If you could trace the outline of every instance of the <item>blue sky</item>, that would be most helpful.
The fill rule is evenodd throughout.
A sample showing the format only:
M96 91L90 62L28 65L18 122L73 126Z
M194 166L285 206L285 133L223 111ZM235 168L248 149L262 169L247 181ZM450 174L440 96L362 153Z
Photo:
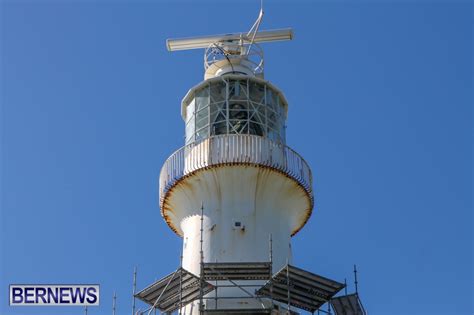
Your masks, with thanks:
M314 170L316 208L307 226L292 239L296 265L337 280L352 279L352 264L359 265L360 296L371 315L473 314L472 241L472 42L473 4L466 1L400 1L266 1L263 29L294 27L295 41L265 45L266 78L283 90L289 102L287 144L302 155ZM258 13L259 1L220 2L96 1L2 1L1 6L1 216L0 239L1 253L0 314L83 314L82 308L9 308L6 291L10 283L101 283L101 307L89 308L89 314L110 314L114 289L118 295L118 314L130 314L132 269L138 265L138 288L142 288L178 267L181 241L163 222L157 204L157 178L163 161L184 143L184 125L180 116L180 101L188 89L203 79L202 51L168 53L165 48L165 38L233 32L249 30Z

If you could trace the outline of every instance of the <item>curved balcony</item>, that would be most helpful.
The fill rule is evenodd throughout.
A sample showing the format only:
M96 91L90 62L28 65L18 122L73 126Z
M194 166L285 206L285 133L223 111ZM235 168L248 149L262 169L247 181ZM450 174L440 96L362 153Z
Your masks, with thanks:
M236 134L234 135L221 135L208 138L197 143L192 143L179 149L170 156L165 162L161 170L159 184L159 188L160 206L162 207L166 193L183 178L190 175L199 170L221 165L243 164L260 166L269 168L280 172L296 181L306 192L309 196L312 203L313 198L312 183L312 176L310 168L303 158L297 153L288 147L260 136Z

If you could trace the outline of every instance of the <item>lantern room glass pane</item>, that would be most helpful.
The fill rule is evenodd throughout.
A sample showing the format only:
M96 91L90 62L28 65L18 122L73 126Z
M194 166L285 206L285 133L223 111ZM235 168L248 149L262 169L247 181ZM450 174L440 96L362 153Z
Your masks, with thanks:
M196 141L199 141L209 137L209 129L206 125L206 127L201 129L196 132Z
M208 106L203 109L199 110L196 114L196 129L200 129L204 127L208 124L209 120L209 108Z
M190 122L188 121L193 118L195 107L195 100L193 99L188 105L186 108L186 122Z
M227 134L227 125L226 121L221 121L219 122L215 122L211 127L211 135L216 135Z
M210 87L206 86L200 90L196 91L195 95L196 105L196 110L199 110L205 107L209 104L209 88Z
M252 82L252 80L249 84L249 99L255 102L260 103L264 103L264 96L265 86L262 84L258 82Z
M219 102L227 100L226 99L226 83L221 81L219 82L214 82L210 83L210 99L211 103Z
M186 138L186 143L189 143L193 141L194 139L194 134L195 128L194 123L194 119L190 119L186 124L185 132Z

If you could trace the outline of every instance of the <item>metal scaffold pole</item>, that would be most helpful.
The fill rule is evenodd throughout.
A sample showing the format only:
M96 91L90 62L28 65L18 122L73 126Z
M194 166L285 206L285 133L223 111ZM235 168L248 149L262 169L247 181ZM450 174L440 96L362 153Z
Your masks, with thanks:
M116 315L116 301L117 295L116 297L116 293L114 290L113 298L112 313L112 315Z
M199 307L199 311L201 315L203 312L203 266L204 262L203 253L203 240L204 220L203 216L204 214L204 207L202 202L201 204L201 208L200 227L200 291L199 298L200 296Z
M274 308L273 293L273 282L271 281L273 274L273 247L272 234L270 234L269 237L269 254L270 266L269 270L270 288L270 296L272 309Z
M218 282L216 278L215 283L215 308L217 311L218 303ZM217 265L217 258L215 262L216 262Z
M290 281L289 264L289 260L287 259L286 273L287 275L287 297L288 301L287 306L288 315L292 314L291 313L290 306L291 297L290 292Z
M355 264L354 265L354 275L355 291L357 295L358 293L358 287L357 272L357 268Z
M182 300L182 285L183 263L183 253L182 251L180 258L180 279L179 296L179 315L183 314L182 313L182 306L183 308Z
M136 284L137 272L137 268L135 265L133 275L133 284L132 293L133 297L132 304L132 315L135 315L136 305L136 296L135 298L136 290Z

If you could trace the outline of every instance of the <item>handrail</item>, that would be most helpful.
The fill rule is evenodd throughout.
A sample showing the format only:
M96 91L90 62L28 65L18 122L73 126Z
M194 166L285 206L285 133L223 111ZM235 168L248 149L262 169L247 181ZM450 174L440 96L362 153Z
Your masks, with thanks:
M163 200L167 191L171 188L182 178L200 169L204 169L213 166L229 164L248 164L259 165L274 169L285 174L295 180L302 186L312 199L313 195L312 186L312 176L310 168L304 159L297 153L289 147L279 143L274 142L267 138L259 136L239 134L231 135L226 134L210 137L196 143L192 143L185 146L174 152L165 162L160 173L159 188L160 206L164 200Z

